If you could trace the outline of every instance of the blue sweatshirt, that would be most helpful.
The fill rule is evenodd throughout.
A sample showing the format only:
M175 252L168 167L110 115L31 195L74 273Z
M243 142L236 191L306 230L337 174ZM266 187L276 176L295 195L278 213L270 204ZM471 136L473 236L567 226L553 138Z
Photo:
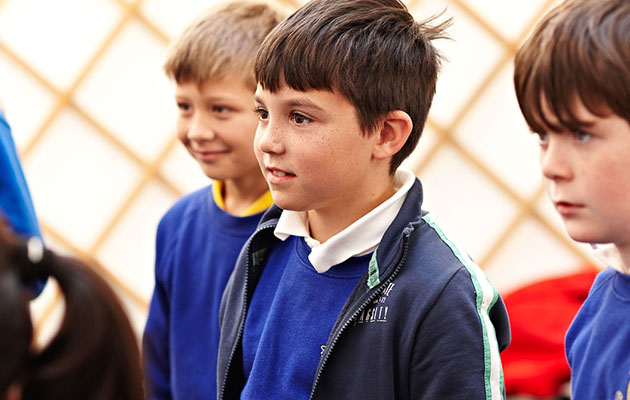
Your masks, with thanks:
M238 255L247 238L255 228L262 213L244 217L235 217L220 209L213 199L211 185L180 199L165 215L158 226L156 246L155 286L143 339L143 359L149 399L176 399L189 400L214 398L216 391L216 359L219 336L218 313L221 297Z
M566 338L566 349L568 361L571 368L571 392L573 400L606 399L628 399L630 395L630 327L628 320L630 313L630 276L609 268L599 273L593 284L588 296L568 330Z

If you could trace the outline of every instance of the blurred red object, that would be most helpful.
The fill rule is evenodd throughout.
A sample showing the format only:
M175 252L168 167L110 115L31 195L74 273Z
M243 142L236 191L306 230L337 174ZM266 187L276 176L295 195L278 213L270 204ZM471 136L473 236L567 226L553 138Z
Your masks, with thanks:
M565 336L571 322L584 301L597 274L594 267L588 266L589 271L540 281L520 288L509 294L502 296L507 308L510 319L512 339L510 346L501 354L507 395L524 394L542 397L559 396L562 388L570 379L570 371L566 358L564 344Z

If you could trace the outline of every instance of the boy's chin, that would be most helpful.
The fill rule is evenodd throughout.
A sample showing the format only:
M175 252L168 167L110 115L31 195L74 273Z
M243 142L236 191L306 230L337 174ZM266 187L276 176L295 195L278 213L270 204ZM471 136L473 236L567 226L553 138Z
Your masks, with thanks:
M288 204L278 203L274 202L274 204L280 208L280 209L288 211L300 212L303 211L308 211L308 210Z
M275 196L272 190L272 196L275 205L283 210L290 211L299 212L304 211L308 211L308 208L297 203L298 202L287 200L289 199L284 199L280 196Z
M566 232L570 238L577 242L590 244L601 243L606 243L611 242L606 238L587 229L579 229L565 225Z

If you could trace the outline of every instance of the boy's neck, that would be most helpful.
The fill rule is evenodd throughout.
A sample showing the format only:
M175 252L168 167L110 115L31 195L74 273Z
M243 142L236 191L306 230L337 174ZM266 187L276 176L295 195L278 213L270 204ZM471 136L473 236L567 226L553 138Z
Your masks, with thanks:
M227 180L223 181L223 192L222 194L225 211L232 215L240 216L257 200L266 192L269 190L267 184L262 175L259 177L237 180Z
M343 204L337 204L332 207L326 209L312 210L307 211L310 233L311 237L321 243L323 243L352 224L375 208L389 198L395 193L393 181L393 176L388 176L386 180L383 184L377 186L380 190L371 190L368 195L357 194L356 197Z

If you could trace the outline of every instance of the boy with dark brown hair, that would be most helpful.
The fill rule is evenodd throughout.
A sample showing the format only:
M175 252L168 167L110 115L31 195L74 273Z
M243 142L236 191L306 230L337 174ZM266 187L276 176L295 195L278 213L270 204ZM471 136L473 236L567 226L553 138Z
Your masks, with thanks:
M509 343L509 322L502 301L481 270L442 230L432 215L421 210L422 190L419 180L411 172L397 168L418 143L433 96L441 58L431 42L443 36L444 25L416 22L402 3L396 0L315 0L308 3L273 30L262 45L256 61L257 88L255 102L260 119L254 145L257 158L275 201L242 252L222 301L218 368L219 398L264 399L498 399L504 396L499 352Z
M628 319L630 308L630 76L630 3L626 0L571 0L564 2L546 15L516 54L514 82L520 107L530 127L540 138L542 172L547 193L564 222L568 234L576 241L591 243L609 267L598 275L585 302L575 318L566 336L566 351L571 370L571 390L573 399L630 399L630 325Z
M208 177L213 179L212 185L183 197L163 216L158 228L156 246L155 287L143 339L143 355L148 397L152 399L208 399L216 396L216 360L219 337L218 313L221 297L242 245L254 230L262 214L272 203L267 185L258 167L252 147L257 121L256 115L252 111L252 100L256 86L254 78L254 60L260 44L271 29L285 17L278 9L261 2L231 1L212 8L192 22L170 48L164 70L176 83L175 99L179 110L177 125L178 137Z

